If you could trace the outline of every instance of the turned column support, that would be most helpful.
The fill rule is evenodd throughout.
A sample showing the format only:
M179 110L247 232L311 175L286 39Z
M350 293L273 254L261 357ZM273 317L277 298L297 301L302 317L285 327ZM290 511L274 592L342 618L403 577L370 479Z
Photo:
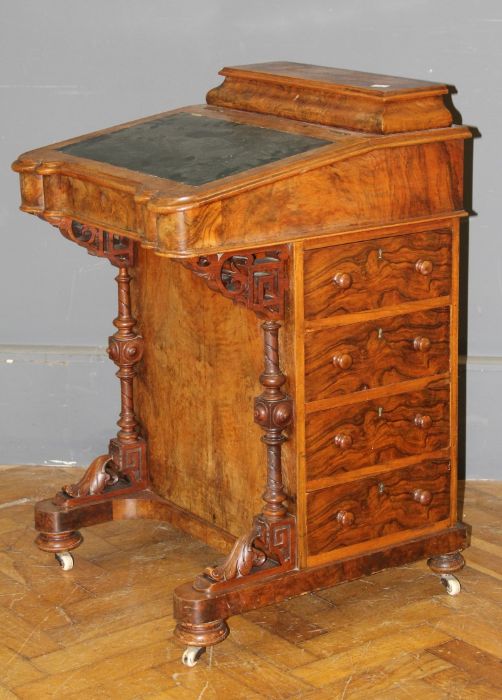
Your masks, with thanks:
M264 371L260 376L260 382L264 388L263 393L255 399L254 412L254 420L266 432L262 439L267 447L267 478L266 487L263 497L265 504L261 514L268 520L276 520L285 515L287 511L285 503L286 497L284 490L282 476L282 464L281 445L287 438L282 432L292 422L293 406L292 399L281 390L286 378L279 367L279 353L278 336L280 325L277 321L265 321L262 325L264 337L264 359L265 367Z
M108 355L118 367L116 375L120 381L121 405L117 436L110 440L108 452L94 459L78 483L65 485L52 501L53 505L66 509L76 508L86 504L92 505L115 496L139 491L147 486L146 445L140 434L140 427L134 412L134 380L143 352L143 339L134 329L136 322L132 315L131 306L129 268L134 265L135 243L126 237L117 235L99 228L85 225L67 218L56 218L45 216L47 220L59 229L66 238L87 249L89 254L105 258L117 268L118 312L117 318L113 322L117 331L109 338ZM82 537L77 531L61 531L57 522L48 511L47 502L43 502L36 508L36 528L41 531L36 542L42 550L57 552L74 548L80 544Z

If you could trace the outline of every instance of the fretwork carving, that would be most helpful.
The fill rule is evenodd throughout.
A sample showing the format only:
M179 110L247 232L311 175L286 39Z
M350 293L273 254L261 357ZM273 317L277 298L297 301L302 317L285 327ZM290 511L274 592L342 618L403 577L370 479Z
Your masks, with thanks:
M264 336L264 371L259 378L264 389L261 395L255 399L254 416L255 420L265 432L262 438L267 447L267 474L266 487L263 494L264 506L261 513L254 518L253 525L249 532L237 539L230 553L221 565L206 568L203 574L195 580L194 587L198 590L207 590L224 583L255 573L261 569L270 568L275 574L278 569L287 570L296 566L295 518L287 512L286 502L287 498L283 484L281 454L282 443L288 440L282 431L289 426L293 419L293 400L281 389L287 379L280 369L279 358L278 333L281 325L275 321L265 321L262 325Z
M57 218L44 215L44 219L58 228L65 238L87 249L89 254L108 259L110 263L118 267L134 265L134 241L130 238L113 233L100 228L81 223L66 217L62 218Z
M273 319L280 319L284 317L285 297L288 282L286 266L288 255L287 245L271 249L217 254L182 260L182 264L204 280L210 288L237 303L244 305L262 318Z

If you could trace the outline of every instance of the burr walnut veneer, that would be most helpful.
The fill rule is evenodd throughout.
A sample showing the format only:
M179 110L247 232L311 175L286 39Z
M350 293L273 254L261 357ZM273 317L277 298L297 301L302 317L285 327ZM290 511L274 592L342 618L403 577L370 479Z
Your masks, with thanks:
M81 544L80 528L109 520L142 517L167 520L222 551L227 556L175 591L176 636L191 647L204 647L226 638L228 616L423 557L444 577L462 567L467 528L456 520L458 235L462 204L463 144L470 130L454 125L444 103L445 85L290 63L271 63L223 69L224 83L209 92L206 106L186 107L23 154L13 166L21 178L22 210L40 216L89 253L107 258L118 270L118 313L108 347L122 388L119 430L105 454L96 458L81 480L36 506L37 544L70 565L69 551Z

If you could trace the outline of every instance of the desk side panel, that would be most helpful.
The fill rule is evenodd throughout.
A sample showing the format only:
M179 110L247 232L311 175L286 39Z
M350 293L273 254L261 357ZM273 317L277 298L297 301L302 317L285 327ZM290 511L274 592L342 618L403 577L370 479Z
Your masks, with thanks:
M138 321L138 328L145 340L145 352L136 384L136 410L147 440L150 475L156 492L196 515L236 536L248 531L254 515L261 510L266 473L266 453L261 438L262 432L253 420L253 398L261 392L259 376L263 368L263 346L259 319L254 314L211 291L204 282L179 263L141 249L133 280L134 314ZM291 440L285 447L286 470L289 475L294 457L294 444ZM282 345L290 344L285 331Z

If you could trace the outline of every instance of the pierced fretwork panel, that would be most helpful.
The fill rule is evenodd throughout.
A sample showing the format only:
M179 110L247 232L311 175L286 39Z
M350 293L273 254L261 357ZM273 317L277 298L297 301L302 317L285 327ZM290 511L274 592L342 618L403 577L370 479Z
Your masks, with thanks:
M285 245L277 248L254 251L234 252L197 257L181 261L183 265L205 280L209 287L237 303L245 305L259 316L268 319L280 319L284 317L285 295L288 283L286 265L289 251Z
M44 216L47 221L58 228L65 238L87 249L89 254L106 258L114 265L118 267L131 267L134 263L135 242L130 238L73 220L69 217L63 218L55 218Z

